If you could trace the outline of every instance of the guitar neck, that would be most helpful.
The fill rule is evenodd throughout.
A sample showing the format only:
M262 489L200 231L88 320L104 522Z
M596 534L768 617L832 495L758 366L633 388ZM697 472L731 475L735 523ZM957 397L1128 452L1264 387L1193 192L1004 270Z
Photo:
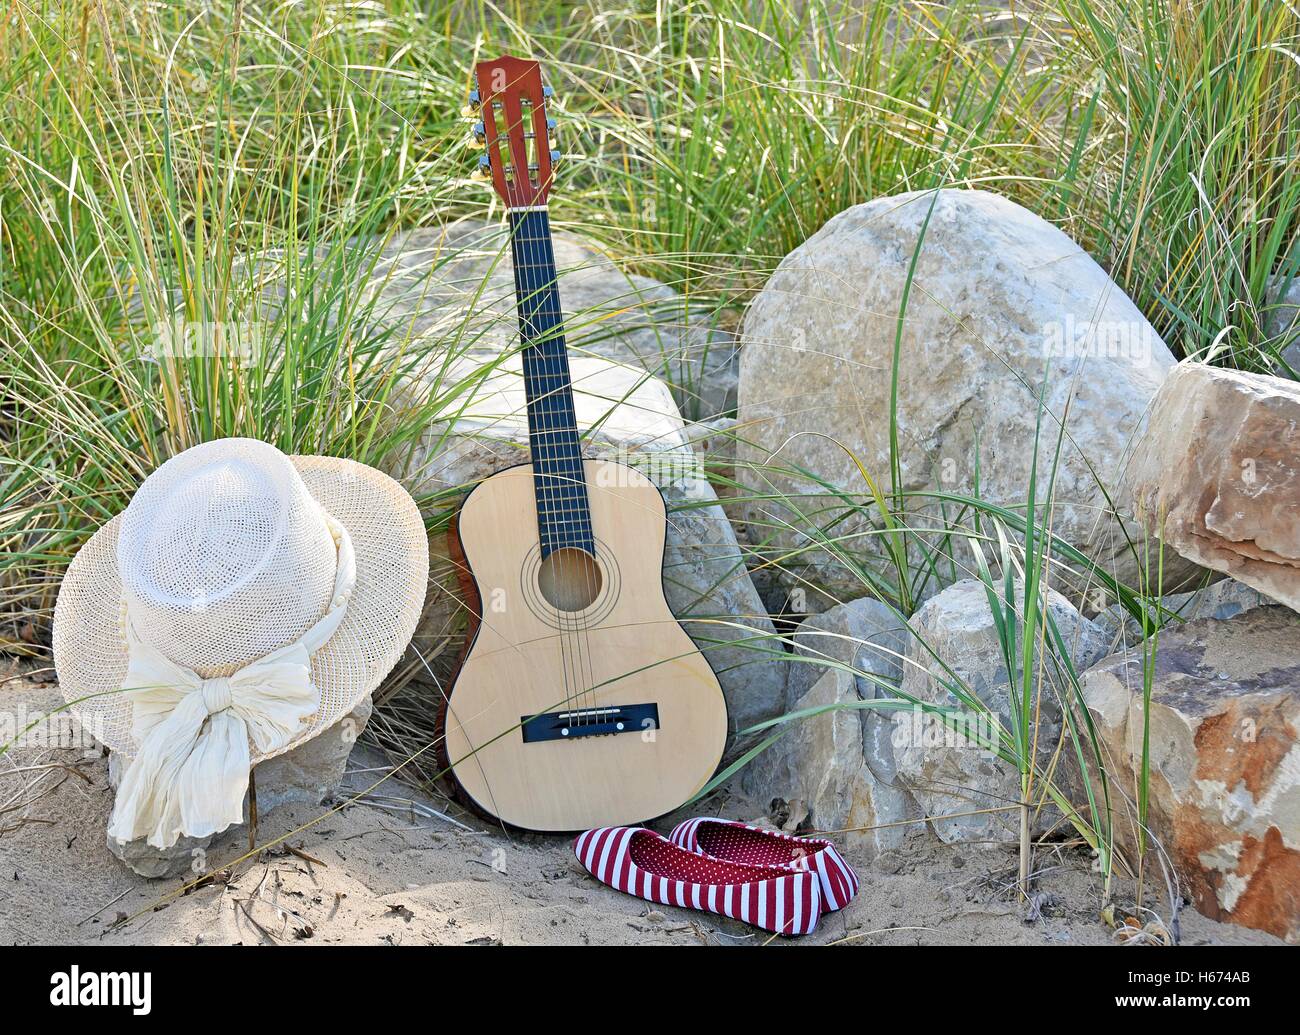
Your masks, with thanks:
M523 348L522 356L541 555L543 559L556 549L574 546L594 555L594 543L559 295L548 212L544 206L509 211L517 303Z

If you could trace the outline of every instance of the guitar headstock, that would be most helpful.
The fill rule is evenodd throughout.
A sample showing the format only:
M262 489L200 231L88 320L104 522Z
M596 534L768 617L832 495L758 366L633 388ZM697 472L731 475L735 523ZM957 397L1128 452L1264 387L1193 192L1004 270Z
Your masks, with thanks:
M474 136L487 148L480 160L480 171L489 176L496 192L510 209L546 204L559 153L551 150L549 133L556 123L546 115L546 101L551 95L550 87L543 87L539 62L504 55L496 60L481 62L476 66L476 88L470 95L471 105L477 106L480 120L474 127Z

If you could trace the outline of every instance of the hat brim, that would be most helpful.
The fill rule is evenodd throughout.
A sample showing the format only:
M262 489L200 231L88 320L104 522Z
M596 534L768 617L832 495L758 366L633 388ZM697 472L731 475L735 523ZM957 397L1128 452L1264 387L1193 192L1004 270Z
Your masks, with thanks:
M322 732L347 715L380 684L401 657L414 633L421 613L428 580L428 542L422 519L412 498L395 480L375 469L347 459L315 456L290 456L312 497L349 531L356 558L356 582L344 620L325 645L312 656L312 680L322 696L319 710L296 737L275 752L251 754L254 764L292 749ZM97 531L78 552L64 576L56 605L53 630L54 660L62 694L83 727L111 750L133 756L139 748L132 733L132 704L121 688L128 664L117 556L119 514Z

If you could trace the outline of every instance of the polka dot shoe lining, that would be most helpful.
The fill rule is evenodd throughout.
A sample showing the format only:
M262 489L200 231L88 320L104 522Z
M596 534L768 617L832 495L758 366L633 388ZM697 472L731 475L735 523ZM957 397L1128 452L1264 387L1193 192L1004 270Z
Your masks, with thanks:
M828 912L843 908L853 898L858 886L858 877L829 840L818 838L803 838L721 819L704 817L686 821L678 825L668 836L673 843L704 858L767 868L786 872L811 871L816 873L821 886L823 911Z

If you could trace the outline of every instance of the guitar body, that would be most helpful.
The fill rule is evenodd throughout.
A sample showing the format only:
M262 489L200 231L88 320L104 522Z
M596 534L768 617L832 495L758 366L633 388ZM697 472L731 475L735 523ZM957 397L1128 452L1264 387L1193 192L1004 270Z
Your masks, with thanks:
M457 524L463 554L478 593L481 619L445 706L445 746L455 781L478 808L514 826L537 831L565 831L642 822L678 807L705 786L721 759L727 731L726 705L714 672L668 608L660 581L667 513L659 489L639 472L614 462L583 461L595 548L594 564L587 553L556 551L543 561L538 535L533 464L510 468L480 483L465 500Z

